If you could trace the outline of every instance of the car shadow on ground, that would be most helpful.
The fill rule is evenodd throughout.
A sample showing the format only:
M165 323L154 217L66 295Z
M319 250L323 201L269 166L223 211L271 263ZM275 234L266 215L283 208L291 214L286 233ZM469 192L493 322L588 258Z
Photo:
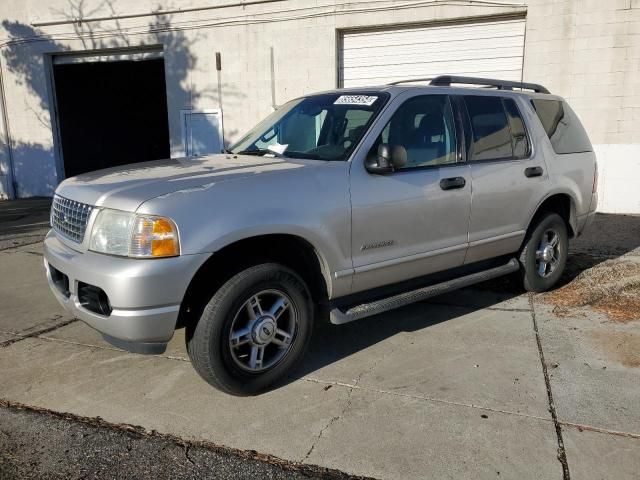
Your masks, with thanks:
M303 361L284 383L288 383L310 374L401 333L419 331L476 311L494 307L526 293L516 275L509 275L478 284L456 294L437 297L393 311L340 326L330 324L325 318L317 322L308 352ZM572 241L567 266L558 288L570 283L581 273L605 261L617 258L638 249L640 245L640 216L598 214L593 224L584 235Z
M496 295L473 295L474 299L473 303L468 305L450 303L440 297L406 306L402 308L343 325L334 325L325 320L316 324L308 352L301 363L290 376L289 382L311 374L325 367L373 346L399 334L417 332L480 310L494 306L498 303L514 298L518 294L506 293L497 299Z

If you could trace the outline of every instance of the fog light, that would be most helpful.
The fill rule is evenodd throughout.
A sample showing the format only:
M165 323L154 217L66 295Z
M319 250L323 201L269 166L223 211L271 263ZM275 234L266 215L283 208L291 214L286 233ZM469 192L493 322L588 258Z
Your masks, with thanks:
M104 316L110 316L112 309L108 296L101 288L81 282L78 282L78 300L81 305L88 310Z

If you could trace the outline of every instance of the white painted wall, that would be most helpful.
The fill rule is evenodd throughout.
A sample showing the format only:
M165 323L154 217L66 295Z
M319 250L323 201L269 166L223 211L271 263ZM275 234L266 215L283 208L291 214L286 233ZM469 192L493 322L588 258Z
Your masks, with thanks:
M598 192L598 211L605 213L640 213L640 144L603 144L594 146L597 158L599 171Z

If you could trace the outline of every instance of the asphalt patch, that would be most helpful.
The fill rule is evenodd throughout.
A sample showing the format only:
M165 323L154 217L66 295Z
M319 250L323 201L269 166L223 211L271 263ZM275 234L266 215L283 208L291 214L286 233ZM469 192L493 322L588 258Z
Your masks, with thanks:
M89 418L54 412L0 400L0 479L60 479L81 478L104 479L156 479L161 478L186 479L363 479L339 471L311 465L296 463L251 451L242 451L201 442L194 442L167 435L145 431L142 427L110 424L99 418Z

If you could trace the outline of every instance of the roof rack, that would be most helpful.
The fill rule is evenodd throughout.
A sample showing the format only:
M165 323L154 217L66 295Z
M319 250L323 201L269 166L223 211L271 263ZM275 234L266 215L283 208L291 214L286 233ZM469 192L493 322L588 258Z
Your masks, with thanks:
M439 76L432 79L429 85L440 86L449 86L453 83L476 85L495 87L500 90L512 90L516 88L531 90L537 93L550 94L549 90L545 87L539 84L519 82L482 78L458 76Z
M509 81L483 78L445 75L432 78L418 78L402 80L389 83L388 85L397 85L407 83L423 82L428 81L434 86L449 86L454 83L461 84L478 85L487 88L496 88L500 90L513 90L513 88L518 88L527 90L531 90L537 93L550 94L549 90L545 87L539 84Z
M412 78L414 79L409 79L396 81L388 83L388 85L396 85L406 83L422 82L427 81L431 81L434 79L432 78Z

